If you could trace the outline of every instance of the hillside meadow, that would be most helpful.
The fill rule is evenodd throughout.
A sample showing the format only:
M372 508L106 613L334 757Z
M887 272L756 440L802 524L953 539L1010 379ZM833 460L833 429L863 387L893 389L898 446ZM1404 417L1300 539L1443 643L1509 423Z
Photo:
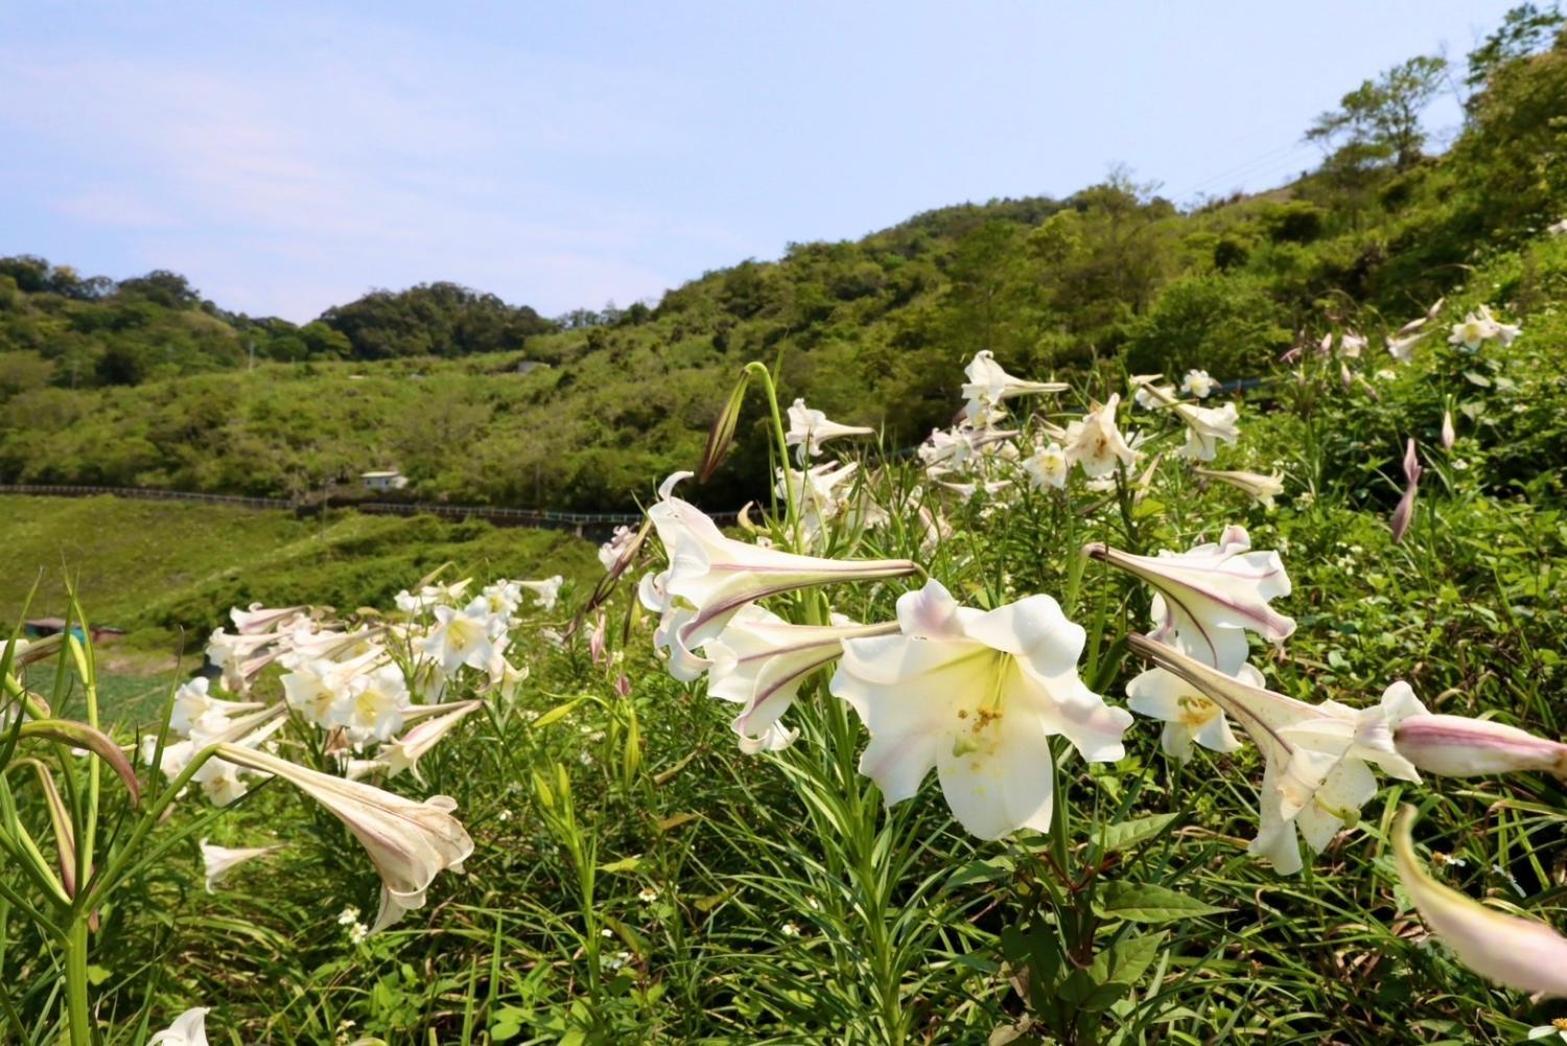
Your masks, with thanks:
M1276 192L1182 211L1123 174L1065 200L1000 201L933 212L853 244L799 244L781 261L713 272L650 305L553 321L449 290L378 296L251 366L195 348L139 375L100 366L75 386L39 346L0 406L3 477L298 495L369 464L404 467L418 497L645 511L599 547L569 534L331 511L324 520L206 506L0 496L1 617L47 612L128 629L119 645L12 637L0 651L0 1025L14 1042L910 1044L1487 1043L1567 1040L1567 744L1561 740L1567 621L1567 131L1567 40L1557 15L1523 7L1470 56L1466 125L1450 151L1428 157L1415 117L1446 68L1428 55L1377 75L1307 132L1332 146L1322 167ZM243 332L257 323L149 286L83 288L48 266L1 292L12 336L147 301ZM751 501L731 527L707 514Z

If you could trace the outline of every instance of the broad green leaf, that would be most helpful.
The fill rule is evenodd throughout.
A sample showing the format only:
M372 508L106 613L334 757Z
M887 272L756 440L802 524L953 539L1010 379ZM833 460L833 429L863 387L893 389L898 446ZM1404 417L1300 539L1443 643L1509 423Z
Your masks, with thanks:
M624 873L636 871L639 867L642 859L641 855L635 855L600 865L599 871L607 873Z
M1151 924L1170 922L1220 913L1229 909L1213 906L1181 893L1159 885L1112 882L1106 884L1097 908L1104 917Z
M1151 815L1113 824L1105 829L1102 843L1103 851L1107 853L1129 850L1159 835L1178 818L1179 814L1168 813Z

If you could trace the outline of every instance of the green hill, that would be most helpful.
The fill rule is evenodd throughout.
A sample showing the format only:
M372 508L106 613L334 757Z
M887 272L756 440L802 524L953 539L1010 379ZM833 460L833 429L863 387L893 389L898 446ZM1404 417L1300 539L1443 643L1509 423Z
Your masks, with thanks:
M37 318L143 308L136 280L93 303L22 287L0 266L0 376L0 481L126 484L293 496L363 468L401 467L415 497L576 509L625 508L645 492L648 477L691 462L740 362L778 360L786 388L845 421L881 426L889 445L907 445L947 419L961 360L988 348L1012 371L1076 379L1202 366L1221 379L1260 375L1298 338L1347 324L1372 334L1399 326L1488 260L1515 250L1567 211L1567 39L1505 26L1470 57L1466 126L1451 149L1437 158L1422 154L1418 122L1407 121L1439 86L1440 62L1422 57L1367 82L1309 131L1334 149L1321 169L1277 191L1183 210L1122 173L1062 200L1035 198L941 208L855 242L792 244L778 262L746 261L669 291L655 307L567 315L553 332L533 313L445 285L371 297L279 334L254 371L236 369L258 324L199 303L158 319L178 332L168 363L103 371L130 335L104 333L98 375L135 381L72 390L68 363L81 332ZM757 494L755 449L743 451L705 492L706 503L731 505ZM175 278L162 273L154 286L179 303Z

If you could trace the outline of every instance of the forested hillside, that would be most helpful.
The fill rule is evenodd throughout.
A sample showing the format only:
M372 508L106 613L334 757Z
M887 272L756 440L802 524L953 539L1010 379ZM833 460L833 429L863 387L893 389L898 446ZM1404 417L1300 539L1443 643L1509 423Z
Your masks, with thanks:
M1513 250L1567 214L1567 43L1556 18L1522 7L1456 70L1421 56L1365 82L1304 132L1325 146L1323 166L1277 191L1181 209L1123 171L1065 199L1007 200L935 210L856 242L792 244L778 262L746 261L669 291L655 307L573 313L556 322L448 284L372 294L302 327L226 314L167 272L111 285L24 257L0 264L0 482L136 484L246 493L299 494L373 465L403 468L414 496L579 509L627 507L653 476L692 459L740 361L779 361L786 389L845 421L880 426L889 445L907 445L946 420L961 359L988 348L1011 370L1090 383L1096 374L1208 368L1219 379L1260 376L1295 343L1347 325L1372 336L1395 329L1496 254ZM1469 84L1464 128L1447 153L1428 155L1418 115L1451 75ZM743 455L706 489L709 505L757 495L733 477L760 474ZM1517 293L1532 293L1527 271Z

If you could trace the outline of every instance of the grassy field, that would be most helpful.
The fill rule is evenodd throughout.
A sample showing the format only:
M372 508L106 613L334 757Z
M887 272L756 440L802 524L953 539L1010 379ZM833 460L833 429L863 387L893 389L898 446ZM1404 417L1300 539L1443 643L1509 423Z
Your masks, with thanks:
M64 616L69 579L90 622L126 629L128 635L99 649L106 714L119 718L143 715L166 695L170 681L199 667L206 635L226 619L227 608L259 601L267 605L324 604L347 608L388 604L392 595L447 561L485 576L540 577L559 572L575 579L591 578L597 564L591 544L570 534L419 517L410 519L332 512L325 525L281 512L173 502L152 502L100 497L80 499L7 496L0 499L0 544L9 567L0 574L0 624L9 629L26 606L28 617Z

